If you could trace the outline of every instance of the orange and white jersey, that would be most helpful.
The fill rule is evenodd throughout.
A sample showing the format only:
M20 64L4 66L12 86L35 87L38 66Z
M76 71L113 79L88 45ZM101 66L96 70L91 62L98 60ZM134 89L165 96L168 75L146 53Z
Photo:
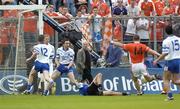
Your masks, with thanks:
M147 46L143 44L139 43L131 43L127 44L124 44L122 48L128 52L129 52L131 61L132 64L141 63L145 62L144 61L144 57L145 59L144 55L147 51L148 52L149 49L151 49Z

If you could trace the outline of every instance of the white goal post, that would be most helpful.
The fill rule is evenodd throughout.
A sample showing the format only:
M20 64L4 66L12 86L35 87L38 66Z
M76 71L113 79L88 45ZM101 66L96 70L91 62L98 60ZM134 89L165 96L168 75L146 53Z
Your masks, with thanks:
M19 10L33 10L31 9L36 10L44 10L45 9L47 5L1 5L0 8L0 10L16 10L14 9Z
M38 16L39 20L38 18L39 24L38 22L39 30L39 34L43 34L43 10L45 10L47 6L48 5L42 5L42 0L39 0L39 4L41 5L2 5L0 6L0 10L39 10L39 18Z
M38 22L39 34L43 34L43 10L45 10L47 6L48 5L42 5L42 0L39 0L39 5L2 5L0 6L0 10L21 10L18 14L18 27L17 36L16 51L15 64L14 75L14 81L13 88L14 94L16 94L15 89L15 85L16 77L15 75L17 75L17 67L18 55L19 57L18 52L19 48L20 32L20 26L22 14L28 12L36 10L39 12Z

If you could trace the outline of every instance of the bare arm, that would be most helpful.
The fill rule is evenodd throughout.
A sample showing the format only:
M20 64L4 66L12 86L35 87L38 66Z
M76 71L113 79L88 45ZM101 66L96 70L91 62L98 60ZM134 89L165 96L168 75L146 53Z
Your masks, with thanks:
M37 56L37 53L33 52L33 54L31 55L32 56L27 59L26 58L26 62L28 62L33 59Z
M160 54L154 50L150 49L149 48L148 53L156 56L160 56Z
M153 63L154 65L158 64L156 63L163 59L166 58L164 57L168 55L168 53L164 53L160 55Z
M118 46L122 48L123 46L123 44L119 42L111 41L111 43Z
M68 68L69 68L74 65L74 61L71 61L68 66Z
M55 62L57 67L60 65L59 60L58 58L55 58Z

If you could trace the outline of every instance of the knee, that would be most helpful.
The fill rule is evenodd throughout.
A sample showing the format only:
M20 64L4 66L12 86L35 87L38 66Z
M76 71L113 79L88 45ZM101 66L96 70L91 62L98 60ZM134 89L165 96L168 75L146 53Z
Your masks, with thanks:
M180 80L172 80L172 83L178 85L180 84Z
M29 76L34 77L35 75L34 71L33 73L32 71L29 75Z
M98 73L97 75L98 77L102 77L102 73Z

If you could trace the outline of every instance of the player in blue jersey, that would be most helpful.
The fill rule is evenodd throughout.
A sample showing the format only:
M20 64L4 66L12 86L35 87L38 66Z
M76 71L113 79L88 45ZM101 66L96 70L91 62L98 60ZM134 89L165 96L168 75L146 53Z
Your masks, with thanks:
M29 75L28 82L27 90L25 90L25 94L30 94L32 92L33 86L33 78L36 74L38 72L43 73L44 79L49 82L51 83L53 82L49 75L49 61L52 50L50 49L49 48L47 44L44 44L44 36L42 35L41 34L38 38L38 44L33 47L33 53L30 58L29 58L25 61L28 62L34 58L36 58L35 63L34 61L34 66L33 66Z
M51 78L53 79L51 80L54 80L63 74L66 74L70 80L71 82L72 83L76 85L79 83L75 80L75 79L73 71L73 68L72 68L74 64L74 57L75 53L74 53L73 49L70 48L70 43L69 39L67 39L65 38L62 43L63 44L62 47L58 48L56 52L56 56L55 60L57 67L52 74ZM48 95L47 92L48 94L48 90L46 90L46 93L45 91L44 95ZM49 84L49 89L51 88L53 84Z
M103 90L102 85L102 74L100 73L98 73L93 80L89 85L85 82L82 83L82 82L78 84L79 91L80 95L89 96L122 96L129 95L129 93L124 92L124 93L112 91L103 91L102 88Z
M160 60L164 58L165 58L166 64L164 68L163 81L164 85L163 89L167 95L167 100L174 100L173 95L170 89L170 81L171 79L173 83L177 85L180 85L180 80L179 76L180 70L180 38L174 35L173 34L173 30L172 26L168 25L170 26L167 26L165 30L168 36L163 42L162 47L162 54L154 61L154 65L155 64ZM178 29L177 31L179 31Z

